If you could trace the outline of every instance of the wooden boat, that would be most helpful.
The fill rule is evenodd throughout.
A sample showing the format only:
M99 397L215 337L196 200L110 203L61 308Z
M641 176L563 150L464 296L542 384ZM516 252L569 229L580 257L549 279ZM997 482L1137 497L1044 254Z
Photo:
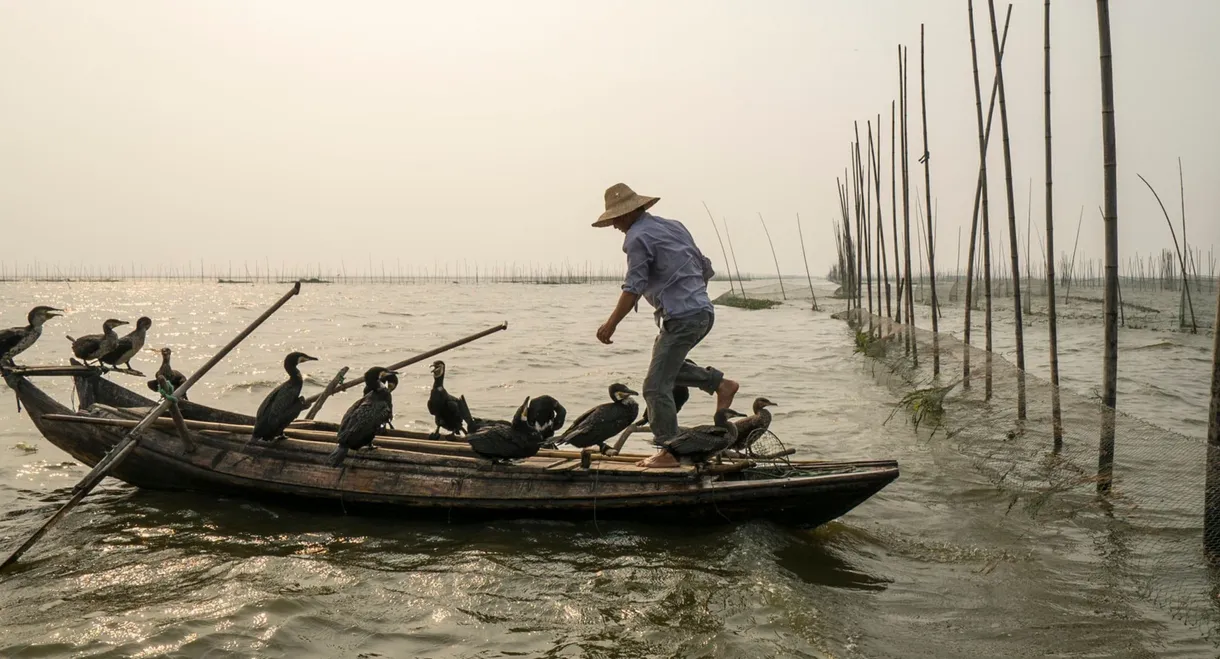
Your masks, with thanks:
M167 416L146 429L136 449L109 474L139 488L194 491L291 501L332 502L336 512L389 507L418 514L435 513L454 519L491 516L584 519L623 519L699 523L709 523L764 519L810 529L847 513L899 476L896 461L798 461L778 463L738 460L700 468L643 469L630 456L596 456L584 466L577 451L542 451L538 456L509 465L494 465L473 455L465 443L422 439L422 434L390 430L378 436L373 449L351 452L342 467L331 467L327 458L334 446L336 425L309 421L292 425L285 439L270 445L247 443L253 417L182 400L180 408L191 429L184 439ZM26 373L6 373L5 379L42 435L85 465L94 466L153 405L153 401L93 373L74 377L81 410L76 412L55 401L33 383Z

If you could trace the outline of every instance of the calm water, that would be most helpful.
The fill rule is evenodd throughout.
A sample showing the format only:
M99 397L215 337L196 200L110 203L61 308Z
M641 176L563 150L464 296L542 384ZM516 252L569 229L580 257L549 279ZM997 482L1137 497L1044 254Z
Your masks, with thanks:
M430 657L746 657L1213 656L1216 648L1112 578L1105 539L1086 511L1068 523L1048 525L1005 513L1010 500L946 442L928 441L902 422L883 423L900 394L853 355L851 333L843 323L794 303L769 311L719 310L714 334L691 357L717 366L742 383L740 409L758 394L779 402L773 428L785 442L812 458L897 458L903 477L848 516L812 533L757 523L709 529L531 521L461 524L344 516L338 509L301 510L201 495L142 492L109 480L0 582L0 655L11 657L95 656ZM280 379L283 354L301 349L322 359L305 368L316 390L340 367L390 362L506 320L510 329L447 354L449 389L466 395L479 412L506 414L527 395L551 393L575 412L602 401L610 381L640 385L655 329L646 313L630 316L609 347L593 338L618 293L616 286L444 285L411 286L308 286L193 390L192 400L249 412ZM64 335L94 332L106 316L154 318L149 345L173 347L176 367L189 373L288 287L273 285L0 283L4 326L16 325L34 303L66 308L23 362L61 363L68 353ZM0 410L0 544L6 550L44 520L86 470L42 439L8 397ZM1122 384L1131 412L1197 438L1205 420L1206 339L1138 332L1123 340L1172 346L1128 352L1133 368ZM1064 382L1083 391L1095 382L1098 324L1082 321L1065 329ZM423 364L408 370L395 396L397 428L430 429L424 404L431 381ZM697 393L682 415L684 423L702 422L712 400ZM351 398L347 393L321 413L334 420ZM151 373L159 358L148 352L135 365ZM71 395L67 383L46 383L64 401ZM111 375L142 389L143 381Z

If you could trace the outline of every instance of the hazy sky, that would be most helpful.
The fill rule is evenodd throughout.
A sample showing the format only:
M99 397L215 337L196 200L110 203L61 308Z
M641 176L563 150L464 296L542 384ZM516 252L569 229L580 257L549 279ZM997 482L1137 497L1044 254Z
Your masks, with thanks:
M938 205L940 262L954 262L959 226L968 223L977 171L977 137L965 0L572 2L568 0L381 2L112 2L32 0L0 3L0 259L101 265L251 262L347 264L349 271L375 264L452 262L621 263L621 234L588 226L602 210L602 190L619 180L662 199L655 213L684 221L719 267L722 258L701 201L729 223L741 269L765 272L772 267L757 213L767 218L785 272L801 271L795 216L800 212L814 272L825 273L835 250L829 221L839 213L835 178L845 168L853 123L882 115L887 228L890 102L897 95L896 44L910 46L912 154L919 153L919 30L925 22L932 189ZM1220 244L1220 135L1212 118L1220 98L1219 2L1130 0L1112 4L1122 252L1147 251L1172 244L1164 220L1137 172L1153 181L1178 222L1177 156L1184 160L1189 238L1201 246ZM1093 1L1054 1L1052 44L1057 247L1068 250L1083 206L1082 253L1101 254L1102 163L1096 9ZM1042 1L1017 2L1005 61L1017 212L1023 228L1032 178L1035 228L1043 224ZM993 219L1005 218L998 113L991 152ZM994 71L985 3L975 6L985 90ZM922 168L911 177L923 189Z

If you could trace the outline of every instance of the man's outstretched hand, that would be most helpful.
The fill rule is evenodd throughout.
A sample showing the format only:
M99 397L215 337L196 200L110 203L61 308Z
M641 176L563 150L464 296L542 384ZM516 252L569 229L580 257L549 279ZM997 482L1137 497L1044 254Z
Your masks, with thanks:
M596 335L599 341L604 344L613 344L612 337L616 329L616 324L608 321L598 328Z

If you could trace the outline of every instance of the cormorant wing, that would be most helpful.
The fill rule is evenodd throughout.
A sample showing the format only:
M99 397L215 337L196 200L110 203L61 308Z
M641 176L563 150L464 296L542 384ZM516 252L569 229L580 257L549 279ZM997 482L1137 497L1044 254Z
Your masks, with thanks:
M18 327L0 331L0 356L20 343L21 339L25 336L26 328L22 327Z
M261 403L256 413L256 418L253 436L258 437L265 437L265 434L275 431L283 420L281 416L286 416L290 411L296 410L293 419L299 411L296 401L299 395L299 391L293 391L293 383L290 379L276 387Z

